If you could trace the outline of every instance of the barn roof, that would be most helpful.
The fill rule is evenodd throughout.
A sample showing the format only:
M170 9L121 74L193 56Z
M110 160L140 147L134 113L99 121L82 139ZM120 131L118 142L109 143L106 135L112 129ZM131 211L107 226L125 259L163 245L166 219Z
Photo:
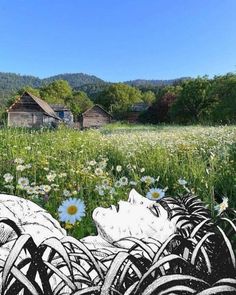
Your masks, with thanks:
M27 95L31 97L41 108L45 113L47 115L56 119L61 120L56 114L52 108L51 108L49 104L36 96L26 91L27 92L24 92L22 96L18 99L20 100L24 95ZM8 109L9 112L10 110L15 103Z
M70 111L70 110L67 106L59 104L50 104L50 107L55 111Z
M131 111L136 112L141 112L146 110L150 107L149 106L147 103L141 102L137 102L139 103L136 103L131 106Z
M82 113L82 117L84 115L91 110L96 107L98 107L99 108L109 116L112 117L112 115L104 109L104 108L97 104L94 105L88 109L84 112Z

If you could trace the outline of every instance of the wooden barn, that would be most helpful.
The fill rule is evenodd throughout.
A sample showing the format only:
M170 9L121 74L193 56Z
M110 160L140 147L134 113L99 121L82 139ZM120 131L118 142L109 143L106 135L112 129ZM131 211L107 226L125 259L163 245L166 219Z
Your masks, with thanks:
M146 111L149 107L149 105L143 102L138 102L140 103L137 103L133 105L132 105L131 109L128 113L127 120L129 123L137 123L139 121L139 117L142 112Z
M111 123L112 119L112 115L110 114L100 106L98 105L94 105L94 106L85 111L81 116L81 127L84 128L97 128L109 123Z
M50 106L44 101L28 92L26 92L13 103L7 111L8 113L8 126L25 127L40 127L44 125L51 125L53 126L58 124L61 120Z

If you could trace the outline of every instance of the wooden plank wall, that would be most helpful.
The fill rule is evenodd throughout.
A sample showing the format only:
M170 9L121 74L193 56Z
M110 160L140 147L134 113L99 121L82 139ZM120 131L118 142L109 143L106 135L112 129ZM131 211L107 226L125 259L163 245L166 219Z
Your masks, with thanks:
M111 118L108 114L98 107L94 107L83 115L83 128L95 127L99 127L111 122Z

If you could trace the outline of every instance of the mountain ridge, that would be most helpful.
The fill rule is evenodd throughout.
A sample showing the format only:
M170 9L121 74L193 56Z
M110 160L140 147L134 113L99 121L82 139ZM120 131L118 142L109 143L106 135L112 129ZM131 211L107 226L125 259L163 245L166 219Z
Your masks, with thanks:
M94 89L95 93L99 87L99 86L103 87L110 84L119 82L112 82L106 81L96 76L83 73L69 73L59 74L44 78L40 78L32 75L23 75L14 73L6 72L0 72L0 100L3 101L7 99L12 93L26 86L30 86L34 88L38 88L48 83L61 79L67 81L72 88L79 90L89 89L88 92L95 86ZM159 86L172 85L175 81L179 81L188 78L176 78L178 79L161 80L157 80L139 79L121 82L122 83L137 87L154 86L154 87Z

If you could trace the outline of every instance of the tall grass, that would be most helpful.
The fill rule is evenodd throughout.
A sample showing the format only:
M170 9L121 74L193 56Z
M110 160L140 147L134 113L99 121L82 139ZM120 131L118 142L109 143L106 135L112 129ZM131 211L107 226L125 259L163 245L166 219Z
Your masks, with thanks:
M70 196L84 200L86 207L86 215L79 224L73 226L66 225L72 235L80 238L95 232L91 217L92 211L98 206L108 206L120 199L125 199L131 188L135 187L143 196L153 187L166 188L166 195L176 195L184 192L184 188L178 182L178 178L184 178L188 183L188 189L201 197L213 211L215 198L220 201L222 196L228 196L231 208L236 206L236 126L204 127L196 126L192 127L164 126L157 127L151 126L126 126L108 125L105 129L82 131L64 128L56 130L31 130L8 128L0 129L0 192L21 196L32 200L47 209L54 217L58 218L57 210L62 201ZM20 177L25 177L30 181L25 188L18 184ZM142 181L142 176L152 176L156 182L150 184ZM10 173L15 179L7 182L4 177L5 173ZM22 164L18 164L17 159L23 160ZM121 165L121 171L116 168ZM52 180L49 175L53 175Z

